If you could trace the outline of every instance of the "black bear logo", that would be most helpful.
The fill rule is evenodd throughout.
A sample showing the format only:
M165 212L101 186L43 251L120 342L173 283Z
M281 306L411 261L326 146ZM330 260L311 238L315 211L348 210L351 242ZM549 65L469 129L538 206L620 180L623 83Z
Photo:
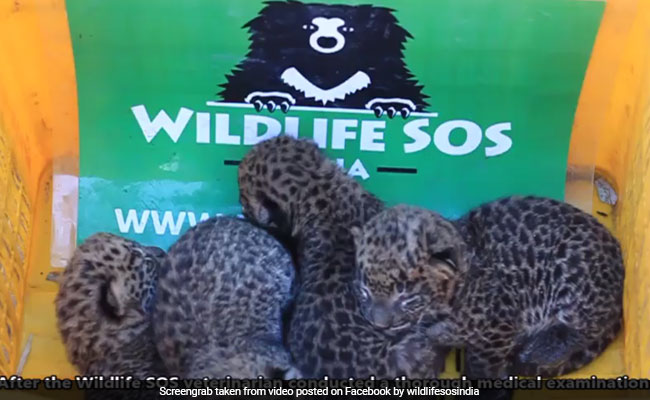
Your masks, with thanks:
M308 4L293 0L285 1L268 1L258 16L243 26L250 32L251 45L246 58L229 74L220 94L225 102L251 102L259 112L264 107L271 111L279 108L286 113L292 105L344 108L371 109L378 118L385 113L391 118L398 114L405 118L415 111L422 111L428 104L422 89L403 61L404 42L412 35L399 25L392 9L367 5L352 6L342 5Z

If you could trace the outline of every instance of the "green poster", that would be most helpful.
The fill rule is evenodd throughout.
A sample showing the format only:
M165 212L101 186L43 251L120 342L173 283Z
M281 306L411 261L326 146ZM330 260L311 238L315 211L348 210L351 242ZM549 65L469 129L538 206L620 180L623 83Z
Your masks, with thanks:
M569 139L580 90L604 7L604 2L561 0L375 0L372 5L343 0L321 2L238 0L112 0L67 0L76 68L80 117L80 172L78 241L99 230L112 232L167 248L185 229L215 214L238 214L237 163L254 143L279 134L311 138L356 179L389 204L403 202L427 207L456 218L473 206L509 194L533 194L563 199Z

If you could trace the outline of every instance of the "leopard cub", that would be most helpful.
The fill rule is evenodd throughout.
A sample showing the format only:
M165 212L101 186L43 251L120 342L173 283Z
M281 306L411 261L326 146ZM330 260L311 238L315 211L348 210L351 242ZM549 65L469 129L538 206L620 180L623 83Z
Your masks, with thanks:
M59 279L60 286L55 302L58 327L67 351L68 358L82 375L129 376L138 379L166 374L153 339L152 304L156 286L158 268L165 256L164 251L155 247L147 247L130 240L108 233L98 233L87 238L75 251L71 260Z
M596 219L572 206L555 200L535 197L509 197L476 207L459 220L451 221L431 211L403 205L384 210L354 232L357 258L357 294L365 318L376 326L389 330L412 326L426 333L432 344L465 347L465 374L471 378L502 378L512 375L552 377L568 373L590 362L603 351L620 330L622 321L623 262L619 243Z
M307 379L322 379L325 375L331 379L363 378L393 379L404 376L412 379L436 377L443 367L447 350L431 347L419 332L389 332L376 328L360 315L358 303L352 293L355 273L354 245L350 231L353 226L360 226L384 208L383 203L349 175L332 160L311 140L278 136L259 143L248 153L239 166L240 198L244 215L270 231L292 250L297 271L297 289L293 310L289 318L287 344L301 376Z
M184 378L202 379L207 378L221 379L229 376L236 379L274 378L297 377L301 374L293 368L290 356L284 345L282 320L292 301L294 269L290 254L270 234L246 221L232 217L213 217L191 228L169 249L167 258L160 271L159 284L154 305L154 333L159 351L170 374Z

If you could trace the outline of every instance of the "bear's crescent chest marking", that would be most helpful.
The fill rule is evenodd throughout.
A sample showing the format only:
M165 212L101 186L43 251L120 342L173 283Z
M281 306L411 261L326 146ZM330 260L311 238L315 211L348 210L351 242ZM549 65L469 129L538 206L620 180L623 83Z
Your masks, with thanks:
M313 98L317 101L321 101L324 105L328 102L332 102L335 100L342 100L349 95L359 91L367 87L371 84L371 79L364 71L358 71L349 78L340 84L329 89L323 89L315 85L305 77L294 67L289 67L281 74L281 78L284 83L303 93L308 98Z

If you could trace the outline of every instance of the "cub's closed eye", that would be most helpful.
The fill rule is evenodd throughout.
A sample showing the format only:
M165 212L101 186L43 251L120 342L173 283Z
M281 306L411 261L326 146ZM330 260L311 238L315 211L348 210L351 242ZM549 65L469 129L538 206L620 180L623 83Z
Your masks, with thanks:
M145 267L146 268L153 268L157 265L156 264L155 260L151 257L148 256L144 259L143 264Z
M369 291L365 288L361 287L358 288L359 293L359 297L361 301L366 302L370 300L370 295Z
M400 302L400 307L403 309L409 309L418 307L422 305L422 301L421 296L417 295L419 296L413 296L409 298L405 299Z

